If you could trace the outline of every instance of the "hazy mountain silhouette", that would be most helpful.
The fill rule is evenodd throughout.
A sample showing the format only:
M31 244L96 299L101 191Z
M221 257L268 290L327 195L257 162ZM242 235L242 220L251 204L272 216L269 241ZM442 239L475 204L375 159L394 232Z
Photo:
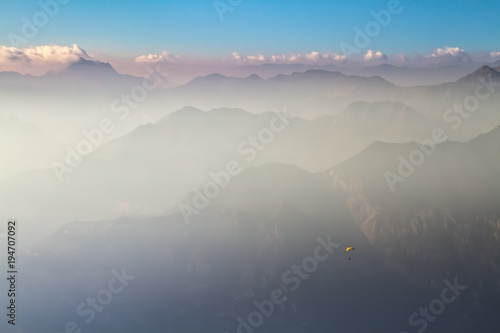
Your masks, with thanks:
M484 65L472 73L458 80L457 83L477 82L480 80L493 81L495 82L500 81L500 72L497 71L489 66L485 65Z
M52 140L36 126L30 122L23 121L11 114L0 113L0 154L2 158L0 166L0 179L14 175L30 169L36 169L46 167L51 161L50 157L51 149L54 144Z
M366 77L347 76L338 72L331 72L323 70L309 70L303 73L295 72L289 75L280 75L264 80L255 80L255 78L241 78L227 77L217 74L196 78L184 85L170 89L166 94L171 100L180 99L186 104L205 109L217 108L223 106L238 107L248 110L252 113L287 106L290 112L308 118L312 118L326 114L333 114L340 111L353 101L360 100L372 101L378 100L384 96L390 96L385 92L397 87L379 77L364 78Z
M403 86L429 85L455 81L462 77L481 65L470 62L464 63L461 62L457 64L449 64L431 67L418 67L400 66L389 64L382 64L370 66L347 66L344 64L330 64L322 66L302 64L272 64L250 65L241 65L223 72L223 74L230 76L245 77L251 74L257 74L267 79L280 74L289 75L295 72L304 72L308 70L317 70L338 71L346 75L354 75L367 77L372 76L379 76L395 84Z
M484 73L484 67L456 81L441 84L410 87L399 87L378 76L379 72L403 71L404 75L410 75L408 71L421 73L435 69L408 69L387 65L364 68L359 73L370 77L343 74L339 72L332 72L321 69L315 69L262 79L257 75L249 75L243 78L229 77L217 73L194 79L184 85L167 88L170 84L166 78L161 88L148 93L146 100L140 103L141 108L149 111L153 119L158 119L165 114L189 105L202 109L208 109L225 107L242 108L252 113L259 113L273 109L287 107L290 112L305 118L312 119L320 116L339 113L350 104L357 101L376 102L395 100L407 105L419 112L441 119L443 112L457 102L462 102L466 96L474 93L479 78L497 79ZM61 72L38 77L16 75L15 80L16 84L10 85L9 80L2 81L0 74L0 86L8 84L9 88L2 90L2 97L7 105L18 103L18 109L30 114L39 107L34 105L28 95L47 102L56 110L72 109L84 116L89 114L89 110L97 110L96 104L89 107L89 103L102 104L98 107L109 109L115 99L125 95L129 95L134 87L142 85L143 79L117 73L109 64L82 59ZM491 109L497 104L499 94L497 89L491 98L481 102L481 108L489 110L481 113L491 115ZM49 105L42 106L50 111ZM473 138L469 133L466 139ZM489 117L485 123L492 122ZM450 71L457 73L451 66ZM479 132L486 130L480 127ZM61 99L61 94L67 97ZM162 108L152 106L162 105Z
M58 290L50 308L59 310L42 324L52 329L63 323L81 301L109 279L111 270L122 267L136 277L108 310L107 316L129 318L140 307L147 314L142 329L179 328L194 330L203 327L207 331L237 330L239 316L243 318L256 309L252 302L266 300L273 289L281 288L287 296L287 302L264 321L260 331L285 331L300 327L310 333L333 327L348 332L408 329L409 315L439 296L446 279L468 286L456 301L446 306L446 314L428 326L428 332L469 332L474 327L489 333L499 324L494 312L500 303L500 290L496 281L500 266L499 245L500 221L499 202L500 130L496 129L467 143L447 142L438 145L434 153L392 194L382 174L397 168L398 155L406 156L419 147L413 144L376 143L355 157L325 172L312 174L291 166L277 164L248 169L233 178L225 190L187 225L178 212L146 219L120 219L90 223L77 222L66 225L24 259L34 271L29 293L33 300L29 306L33 307L47 299L49 290ZM293 292L282 280L283 272L312 254L318 236L328 236L342 246ZM342 248L348 245L356 246L356 257L348 261ZM92 324L97 333L110 328L102 318ZM70 290L64 286L68 280L80 282L81 290ZM123 318L120 329L134 331L133 322ZM369 313L365 321L356 320L358 312Z
M395 329L403 324L415 306L408 298L419 304L433 293L417 287L407 287L402 279L384 264L382 256L367 241L350 217L338 193L332 192L319 175L312 175L293 167L281 165L271 165L244 172L235 179L226 192L188 226L179 214L141 220L127 219L89 223L73 223L66 226L47 240L43 246L31 250L33 254L24 259L36 278L28 289L33 298L28 307L34 307L47 297L45 292L59 285L50 308L56 313L39 326L54 329L71 315L82 297L107 280L113 267L126 267L126 272L137 277L121 295L117 295L116 306L109 307L106 318L118 316L123 318L114 328L132 331L139 328L127 318L140 307L149 314L141 324L143 330L182 328L188 330L203 328L208 331L237 330L239 316L246 318L254 309L253 300L266 300L273 289L282 288L288 300L263 324L262 330L288 330L301 325L312 325L309 330L318 331L318 324L349 330L363 329L367 323L354 320L358 311L368 311L371 327ZM312 255L320 237L328 238L342 244L326 262L321 262L318 269L294 292L282 279L283 272ZM348 261L343 248L344 244L356 244L356 250L365 254ZM91 324L96 332L104 331L110 327L100 318ZM72 291L65 288L67 281L81 281L81 289ZM365 295L362 303L351 297L355 290ZM62 268L57 277L52 273L57 265ZM255 194L262 198L257 202L251 200ZM402 320L388 320L396 316ZM147 240L148 247L140 245ZM144 260L135 260L139 254ZM320 203L312 198L325 200ZM36 263L30 260L36 255ZM382 298L389 302L380 303Z
M445 65L443 66L430 68L426 67L417 67L399 66L388 64L380 64L380 65L361 67L341 68L337 69L345 74L365 76L379 76L395 84L403 86L431 85L452 82L470 73L475 67L470 64L466 66L462 64L458 65Z
M339 116L324 116L311 121L271 112L256 115L237 109L222 108L207 112L191 107L186 107L163 118L153 124L142 125L128 134L101 146L93 154L83 157L81 163L70 173L60 172L64 183L59 185L57 176L52 168L20 175L4 181L1 192L22 189L27 193L24 200L12 197L5 200L5 214L13 213L23 202L31 207L29 215L34 219L43 215L47 203L34 200L45 193L53 193L47 200L62 207L56 217L49 213L51 220L56 224L75 219L82 214L90 215L94 218L119 214L151 214L173 205L193 188L210 180L209 173L224 170L229 160L237 160L242 168L271 163L286 163L314 172L322 171L356 154L373 142L379 140L387 140L393 142L405 142L424 138L433 127L423 122L425 117L401 103L395 102L356 103ZM273 120L280 129L267 144L260 143L265 149L252 147L251 139L259 136L262 130L269 129ZM66 151L57 161L65 164L65 158L69 157L74 162L76 158ZM87 185L96 182L108 188L106 192ZM85 193L88 198L84 201L78 199L79 193ZM137 187L148 188L148 191L137 191ZM88 213L87 206L92 204L93 210Z
M39 214L58 225L82 216L91 219L114 216L130 212L130 207L137 207L137 213L153 214L166 206L170 207L194 187L209 180L208 173L225 167L228 160L236 158L248 167L269 163L284 163L298 166L312 172L319 172L353 156L373 142L379 140L401 143L428 138L436 127L442 127L449 139L465 141L491 129L500 120L497 106L500 98L497 90L480 103L479 111L473 113L456 129L443 122L443 114L456 103L464 103L465 96L473 96L483 77L497 85L497 73L488 67L484 67L458 81L434 86L398 87L378 77L349 76L336 72L317 70L278 76L265 80L255 75L245 78L232 78L216 74L198 78L183 86L155 91L139 108L153 108L157 116L162 113L164 100L166 109L177 103L185 105L193 101L203 104L246 105L260 110L289 105L288 111L316 118L312 120L294 119L284 131L276 134L272 142L249 163L244 159L249 157L238 152L238 145L268 126L273 114L252 115L236 108L225 108L215 112L204 112L191 108L182 109L154 124L141 126L130 133L102 147L82 162L69 177L69 182L59 186L53 170L49 168L24 174L4 182L2 192L15 191L20 194L17 199L6 195L4 214L9 218L9 211L28 211L32 222ZM102 117L114 117L117 130L112 134L125 133L137 126L137 119L120 122L112 112L111 105L123 92L101 94L97 86L83 94L76 87L76 95L57 93L47 96L38 91L40 99L35 106L30 99L6 95L5 106L23 107L23 119L31 115L58 129L55 133L66 131L75 136L59 145L61 153L51 159L65 162L67 142L78 142L82 139L81 130L94 127ZM83 61L68 71L70 77L73 70L77 72L88 66L107 75L121 77L108 65ZM75 119L75 133L66 121L62 127L52 121L48 114L57 114L60 119ZM61 202L61 212L47 212L45 207L48 202L54 205ZM85 192L94 209L89 212L79 194ZM101 192L88 186L93 182L106 185L107 191ZM34 200L48 193L54 193L42 201ZM148 191L135 191L140 186L150 186ZM131 109L131 118L142 114ZM131 87L127 86L125 91L130 94Z

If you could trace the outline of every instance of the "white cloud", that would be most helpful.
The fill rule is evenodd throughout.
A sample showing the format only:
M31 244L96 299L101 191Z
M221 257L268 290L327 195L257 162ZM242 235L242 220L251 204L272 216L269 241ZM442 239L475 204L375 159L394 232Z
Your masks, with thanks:
M344 61L348 58L344 55L342 55L330 52L330 53L323 54L323 58L326 59L330 59L336 61Z
M310 53L306 53L305 55L294 55L288 58L289 61L293 61L313 63L323 62L323 63L331 61L342 61L346 60L346 56L345 55L341 55L331 52L329 52L321 54L319 52L315 51L311 51Z
M69 64L77 61L81 57L87 59L92 59L86 52L74 43L71 47L55 45L32 46L22 49L0 45L0 70L17 71L24 74L26 73L38 75L46 73L48 71L56 71L64 69Z
M241 60L241 56L236 52L232 52L232 55L233 59L237 60L237 61Z
M274 63L282 63L286 64L287 63L291 63L298 62L298 61L300 58L300 56L295 54L288 55L282 54L280 55L272 55L270 56L270 60Z
M376 52L372 50L367 50L366 54L364 56L364 60L367 61L374 60L387 59L387 56L383 54L379 51Z
M313 51L310 53L305 55L305 58L312 61L318 61L321 57L319 53L320 52Z
M236 52L232 52L232 59L238 62L243 63L260 63L267 62L287 64L298 63L313 63L337 61L342 61L346 59L345 56L330 52L322 54L316 51L311 51L310 53L300 54L281 54L266 56L258 54L253 56L251 55L242 55Z
M240 54L236 52L232 52L232 58L238 62L243 63L259 63L266 61L266 57L262 55L258 54L259 55L250 55L248 56L244 55L240 55Z
M272 55L271 57L271 61L274 62L286 62L287 60L287 56L285 55Z
M452 57L457 56L461 56L466 54L463 49L461 49L458 47L450 47L446 46L443 48L437 48L434 53L428 54L424 57L428 57L435 58L441 56L450 56Z
M66 64L77 61L80 57L89 58L86 52L75 44L73 46L69 47L54 45L50 45L30 47L23 49L18 49L14 47L8 47L0 45L0 64L17 64L21 63L30 66L41 66L55 64Z
M255 56L247 56L247 59L252 62L262 62L266 60L264 56L262 55L259 55Z
M154 54L142 55L136 58L134 62L141 63L150 63L167 62L171 62L179 58L179 56L178 55L174 55L166 51L164 51L160 54Z
M500 51L492 51L491 53L490 51L490 56L491 58L495 58L500 56Z
M471 62L470 56L462 49L458 47L451 47L445 46L442 48L437 48L433 53L426 54L421 58L425 59L424 64L429 65L446 65L467 63Z

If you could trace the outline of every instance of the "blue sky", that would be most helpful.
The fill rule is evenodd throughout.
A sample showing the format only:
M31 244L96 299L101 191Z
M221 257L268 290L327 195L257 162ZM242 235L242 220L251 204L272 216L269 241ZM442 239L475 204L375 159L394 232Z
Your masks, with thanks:
M313 50L321 52L340 52L339 44L343 41L352 44L355 26L362 28L372 19L369 11L385 9L389 1L293 0L242 0L240 4L224 14L224 21L220 20L211 0L183 0L179 1L159 0L140 1L122 0L72 0L67 4L61 5L60 12L30 41L29 45L68 45L77 44L85 50L113 55L135 57L143 54L167 52L203 56L221 56L237 52L245 54L305 53ZM401 0L402 12L392 16L391 23L380 32L370 43L370 48L386 54L403 53L407 54L426 53L444 46L460 47L467 52L500 50L500 1ZM2 0L2 10L0 16L0 45L11 46L7 36L9 32L20 33L23 15L29 19L41 8L37 1Z

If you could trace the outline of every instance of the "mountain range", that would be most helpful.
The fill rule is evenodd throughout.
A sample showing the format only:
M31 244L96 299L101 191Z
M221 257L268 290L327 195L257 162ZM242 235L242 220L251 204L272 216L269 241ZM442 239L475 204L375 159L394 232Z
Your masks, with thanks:
M419 147L412 143L404 144L374 143L355 157L328 170L313 174L289 165L269 164L244 170L188 225L176 211L149 218L141 217L89 222L74 222L66 225L37 247L31 248L24 260L33 271L34 281L28 293L37 297L26 308L34 307L49 297L43 291L59 286L51 304L58 314L43 322L46 328L59 328L84 298L108 279L111 269L123 267L136 278L103 317L91 324L96 333L110 329L103 320L117 317L131 318L139 307L150 315L140 319L145 330L163 329L193 331L202 328L213 332L238 330L239 317L244 318L255 309L254 301L263 302L276 287L284 291L288 300L258 328L262 331L282 331L319 332L327 327L347 332L374 332L412 329L408 322L409 315L439 296L447 280L467 286L454 303L447 305L445 314L428 326L428 332L492 332L499 323L493 313L500 303L500 288L498 284L500 225L499 198L500 132L498 128L467 143L445 142L437 145L433 154L392 194L383 175L385 171L397 169L398 155L406 156ZM338 243L339 248L293 291L282 279L283 272L312 255L318 237ZM131 332L138 329L132 320L125 319L118 329ZM343 247L355 245L356 253L349 261ZM63 286L76 279L81 290L70 291ZM371 313L364 321L357 320L357 313Z
M29 204L31 208L26 218L33 222L39 216L52 221L54 226L86 216L87 219L106 218L134 213L147 214L156 213L173 206L194 187L209 181L209 173L223 169L228 161L235 159L245 168L270 163L283 163L295 165L311 172L323 171L355 155L372 143L378 141L405 143L428 138L436 128L441 128L448 140L466 141L491 130L499 121L496 103L500 97L497 90L488 99L481 102L480 111L462 120L460 128L452 128L453 123L443 123L444 110L477 89L480 78L498 84L498 73L489 67L483 67L456 82L433 86L401 88L375 77L369 79L324 71L313 71L277 76L266 81L254 75L245 79L214 75L196 79L184 86L161 89L156 96L172 94L175 90L177 97L193 99L197 92L203 96L211 96L216 100L227 94L236 101L253 92L256 98L245 98L249 101L266 101L256 96L273 96L272 92L304 101L309 93L325 96L332 85L351 95L362 94L374 85L381 91L372 94L374 101L353 102L335 115L325 114L310 120L299 118L288 107L284 110L291 119L281 132L275 133L263 150L251 147L250 140L270 125L275 113L252 114L236 108L221 108L206 112L193 107L184 108L158 119L155 123L143 125L120 137L119 134L138 123L129 118L126 124L116 123L115 139L110 137L78 166L75 171L64 175L64 184L59 184L54 169L48 165L45 169L23 173L20 169L18 176L5 179L2 186L5 197L3 213L7 218ZM59 146L60 154L48 154L49 146L44 151L46 156L27 155L34 160L28 170L40 166L41 161L64 162L72 145L66 145L66 150ZM53 193L45 199L53 205L60 203L62 208L57 212L46 212L46 201L38 201L45 193ZM423 113L421 105L433 105L434 110L440 109L440 114L430 110ZM93 183L106 184L106 192L88 186ZM82 140L81 132L83 121L74 124L81 129L76 133L77 143ZM8 193L27 193L16 197L9 197ZM382 90L400 94L393 98ZM84 202L80 198L80 193L88 193ZM137 187L148 188L148 191L136 191ZM90 213L86 208L89 204L94 208ZM112 117L108 111L105 117ZM63 117L60 122L66 124ZM58 124L51 124L59 129Z
M438 319L426 321L425 332L495 332L500 324L495 312L500 304L500 201L500 154L499 101L500 74L496 65L473 68L451 82L403 87L371 73L386 72L395 76L412 73L414 69L383 66L364 70L365 76L342 73L340 68L307 68L286 65L287 72L261 78L253 66L246 77L231 77L216 73L194 79L182 85L165 85L153 90L134 107L124 101L145 79L119 74L108 64L81 60L63 71L39 77L0 72L0 93L5 109L0 120L1 152L10 158L27 157L9 165L0 180L0 220L18 217L23 229L20 251L24 278L20 312L34 314L24 321L26 332L61 331L72 317L83 331L104 332L267 332L407 332L424 327L409 318L442 295L442 289L451 284L465 286L453 290L455 297ZM104 290L113 276L125 271L134 278L88 323L76 311L83 302ZM115 126L89 154L74 157L86 131L94 129L106 118ZM285 300L253 330L248 316L258 309L279 289ZM59 181L51 162L68 163L71 158L76 165ZM116 106L127 107L131 116L120 118ZM328 258L314 262L318 246ZM296 264L304 266L309 275L297 275ZM286 67L262 66L267 71L282 71ZM216 195L206 193L208 187L218 187ZM186 206L195 212L186 218ZM435 73L453 70L436 67ZM347 254L348 245L356 249Z

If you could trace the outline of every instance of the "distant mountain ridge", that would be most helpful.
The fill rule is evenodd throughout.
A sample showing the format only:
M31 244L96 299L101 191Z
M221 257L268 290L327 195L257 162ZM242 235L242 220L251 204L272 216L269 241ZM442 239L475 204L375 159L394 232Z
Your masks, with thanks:
M0 86L8 87L12 79L15 79L15 83L20 86L24 85L28 87L36 87L39 89L59 87L64 88L68 86L75 86L81 89L92 89L96 87L101 90L110 89L116 89L125 90L125 87L141 86L144 78L120 73L115 70L111 64L94 60L79 58L80 59L70 64L65 69L59 72L50 72L41 76L23 75L12 72L0 72ZM166 86L173 85L165 77L161 86Z
M480 80L485 80L500 81L500 72L490 67L491 66L484 65L472 73L458 80L457 82L472 81L477 82Z
M441 112L451 105L463 95L473 93L478 78L498 79L497 71L485 66L471 73L471 67L465 67L469 74L455 81L442 84L410 87L400 87L383 78L383 72L397 70L419 71L420 69L398 67L386 64L358 70L357 75L345 75L336 68L331 71L323 69L309 69L304 72L295 71L289 74L280 74L266 79L255 74L244 77L232 77L216 73L197 77L183 85L173 87L167 80L162 85L163 89L154 91L155 99L160 100L170 112L189 105L202 109L208 109L226 107L242 108L253 113L258 113L287 105L293 113L309 119L324 115L339 113L350 104L357 101L376 102L387 100L394 100L403 103L420 112L429 114ZM45 89L49 95L58 89L89 91L103 96L107 93L127 92L135 86L141 86L143 78L120 74L114 70L110 64L88 60L82 58L61 72L39 77L19 76L15 78L15 88L12 84L12 74L0 73L0 87L19 96L33 92L33 88L40 91ZM489 108L495 104L495 99L491 99L481 104ZM12 98L12 94L6 93L6 99Z
M60 72L53 74L56 75L69 75L67 74L75 75L79 75L88 76L95 75L99 77L104 77L107 75L122 76L112 66L112 65L108 63L90 60L80 58L79 60L70 64L67 68Z

